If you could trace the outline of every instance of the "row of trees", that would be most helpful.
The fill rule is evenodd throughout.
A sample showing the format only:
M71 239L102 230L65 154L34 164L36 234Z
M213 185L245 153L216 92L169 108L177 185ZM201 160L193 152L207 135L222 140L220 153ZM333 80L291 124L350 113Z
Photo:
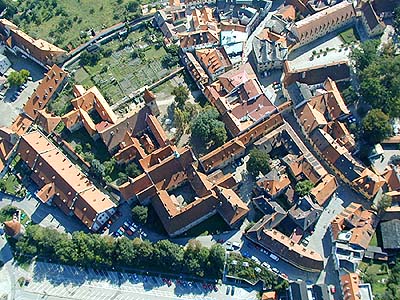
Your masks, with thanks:
M77 232L70 235L36 225L27 227L26 233L15 245L16 256L37 256L64 264L79 265L84 267L101 268L114 266L118 267L151 270L177 274L183 273L190 275L217 279L222 276L225 256L225 249L217 243L210 248L203 247L199 241L193 240L185 247L173 243L167 240L161 240L153 244L148 241L143 241L138 238L131 240L124 237L117 239L107 236Z

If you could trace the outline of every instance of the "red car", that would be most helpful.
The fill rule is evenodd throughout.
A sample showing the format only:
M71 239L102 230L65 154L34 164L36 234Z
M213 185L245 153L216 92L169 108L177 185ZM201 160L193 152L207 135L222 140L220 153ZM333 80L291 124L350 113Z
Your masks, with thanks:
M330 289L331 293L334 294L335 294L336 290L335 286L331 286Z

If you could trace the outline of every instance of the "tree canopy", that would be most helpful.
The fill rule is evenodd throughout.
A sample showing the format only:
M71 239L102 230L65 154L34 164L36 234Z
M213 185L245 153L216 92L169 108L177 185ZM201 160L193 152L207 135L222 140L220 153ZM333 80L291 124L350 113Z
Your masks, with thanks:
M80 265L85 267L102 268L112 266L126 268L140 268L149 271L159 271L177 274L181 273L196 276L212 278L221 278L224 264L225 252L224 248L219 244L214 245L210 248L203 247L198 241L190 241L188 247L182 247L167 240L162 240L153 244L146 240L144 241L138 238L131 240L124 237L117 239L107 236L77 232L72 233L72 235L61 233L54 229L45 228L38 225L27 226L25 235L15 244L15 251L16 257L34 256L45 257L52 261L67 264Z
M141 224L145 224L147 222L148 214L148 208L144 206L138 205L137 205L133 207L131 213L132 211L132 218L136 221Z
M247 171L253 176L257 176L260 172L265 175L266 174L270 171L270 166L269 164L270 158L267 152L257 149L252 149L249 153L249 159L247 163Z
M362 122L363 136L366 141L371 144L376 144L387 138L391 135L392 131L392 127L389 121L389 116L384 113L379 109L372 109L366 115Z
M98 51L90 52L86 50L80 54L80 64L83 66L87 65L92 66L96 65L97 63L101 58L101 53Z
M175 97L174 100L176 103L178 108L182 110L184 108L185 104L189 97L189 91L185 86L181 85L174 87L172 93Z
M301 197L303 197L310 194L311 191L314 186L314 184L309 180L304 180L299 182L298 182L295 187L295 192Z
M10 86L19 86L26 82L29 76L30 76L30 72L28 70L24 69L23 69L19 71L14 71L9 74L7 78L7 80Z
M192 137L196 137L202 142L206 144L211 143L216 146L221 146L227 139L227 135L224 123L218 120L219 113L215 108L211 107L207 107L201 111L193 121L191 125Z
M391 45L386 45L381 53L377 52L378 41L368 41L360 45L360 49L355 49L352 54L358 72L360 83L360 87L359 92L364 102L368 104L373 108L380 109L391 117L400 117L400 90L398 88L400 81L400 56L394 56L394 52Z

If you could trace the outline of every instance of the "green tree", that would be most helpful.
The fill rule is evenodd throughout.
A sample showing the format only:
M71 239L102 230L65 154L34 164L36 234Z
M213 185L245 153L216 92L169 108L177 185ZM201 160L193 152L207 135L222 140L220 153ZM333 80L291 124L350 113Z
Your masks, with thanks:
M161 62L163 66L163 67L167 68L171 68L175 66L179 63L179 57L178 55L170 54L172 53L168 53L162 58Z
M368 143L373 144L378 143L387 138L391 135L392 131L392 127L389 120L389 117L379 109L371 109L362 121L363 137Z
M23 69L19 71L14 71L9 74L7 78L7 80L10 86L19 86L26 82L29 76L30 76L30 72L27 70Z
M116 165L116 160L114 158L110 158L112 159L106 161L103 163L104 169L104 174L110 176L114 170Z
M161 269L171 269L176 270L176 273L180 271L182 267L184 251L180 245L173 243L168 240L161 240L154 244L154 251L153 255L155 264L161 267Z
M130 12L135 12L139 9L140 3L137 1L129 1L126 6L127 11Z
M101 59L101 55L99 51L90 52L86 50L84 50L80 55L80 64L83 66L87 65L92 66L96 65L99 60Z
M105 176L105 168L103 164L98 160L97 159L93 159L91 162L90 171L91 175L95 176L93 177L101 178Z
M269 154L264 151L257 149L252 149L249 153L249 159L247 163L247 170L253 177L258 176L259 172L260 172L265 175L266 174L270 171L270 167L269 163L270 159Z
M394 11L393 22L393 26L397 35L400 33L400 7L396 7Z
M131 212L132 214L132 218L136 221L141 224L145 224L147 222L148 216L148 208L144 206L138 205L137 205L133 207Z
M379 45L379 41L375 40L368 40L360 45L360 47L353 50L351 56L354 60L355 62L356 68L361 71L363 70L376 60L378 58L377 49Z
M130 163L126 165L125 170L126 173L129 177L134 178L138 176L142 173L138 167L136 163L132 162L130 162Z
M185 102L188 100L189 96L189 91L185 86L182 85L174 87L172 93L175 97L174 100L177 104L177 106L179 109L183 109L185 105Z
M310 194L311 191L314 186L314 184L309 180L304 180L299 182L298 182L295 187L295 192L301 197L303 197Z
M382 197L377 204L377 209L379 214L382 214L388 208L392 205L392 198L386 194L382 196Z
M222 245L218 244L215 244L211 246L209 253L207 272L208 276L210 276L214 278L220 278L222 275L225 259L225 249Z
M211 143L217 146L221 145L227 140L227 135L224 123L218 120L219 113L215 108L211 107L207 107L198 114L194 119L191 125L192 138L194 137L198 138L201 142L206 144Z

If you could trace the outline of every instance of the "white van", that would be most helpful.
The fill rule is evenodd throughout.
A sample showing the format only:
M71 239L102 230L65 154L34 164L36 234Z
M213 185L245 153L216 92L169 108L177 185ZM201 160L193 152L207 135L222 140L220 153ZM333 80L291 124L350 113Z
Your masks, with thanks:
M277 262L278 260L279 262L279 257L278 257L272 253L268 256L270 256L270 258Z

